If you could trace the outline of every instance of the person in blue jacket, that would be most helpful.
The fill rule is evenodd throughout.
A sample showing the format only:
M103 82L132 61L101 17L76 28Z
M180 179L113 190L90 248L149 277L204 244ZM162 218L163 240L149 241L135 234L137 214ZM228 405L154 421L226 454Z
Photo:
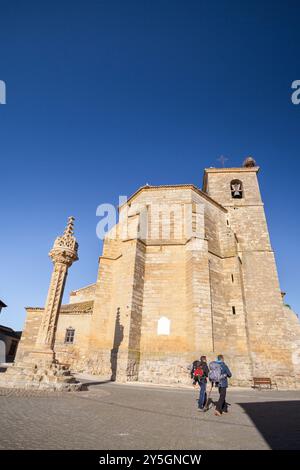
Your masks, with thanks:
M230 370L226 364L225 364L223 355L218 355L217 360L216 362L220 364L221 370L221 376L220 381L215 385L218 386L219 392L219 399L216 406L215 415L220 416L224 413L228 413L228 407L226 401L226 393L228 385L228 380L232 375Z

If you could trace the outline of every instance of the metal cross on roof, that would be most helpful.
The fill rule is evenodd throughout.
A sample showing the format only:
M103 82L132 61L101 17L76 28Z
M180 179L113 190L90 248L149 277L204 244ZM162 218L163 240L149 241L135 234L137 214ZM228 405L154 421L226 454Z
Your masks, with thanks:
M223 155L221 155L217 160L218 162L219 160L223 168L225 166L225 162L229 159L227 158Z

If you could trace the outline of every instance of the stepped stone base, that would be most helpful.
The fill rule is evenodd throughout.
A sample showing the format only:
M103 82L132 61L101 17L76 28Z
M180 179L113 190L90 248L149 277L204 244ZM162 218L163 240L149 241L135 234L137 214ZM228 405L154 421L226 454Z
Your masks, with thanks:
M0 387L33 390L60 391L80 391L83 385L75 379L67 366L54 362L53 362L46 367L44 363L36 363L23 361L16 363L9 367L5 372L0 374Z

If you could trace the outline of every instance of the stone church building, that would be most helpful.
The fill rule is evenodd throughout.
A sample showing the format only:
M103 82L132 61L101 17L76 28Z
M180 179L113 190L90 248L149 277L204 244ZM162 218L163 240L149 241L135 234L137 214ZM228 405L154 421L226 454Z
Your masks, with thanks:
M249 385L254 377L270 377L280 386L295 386L300 383L300 326L297 316L284 304L280 287L257 177L259 168L250 156L240 168L205 168L202 189L190 184L140 187L119 209L119 223L105 236L96 283L71 292L69 305L60 305L54 327L55 332L53 347L56 359L61 363L70 365L72 371L83 371L122 381L141 381L159 383L191 383L187 367L194 359L205 353L210 361L222 352L233 373L232 384ZM35 346L41 326L44 309L31 307L27 309L27 318L16 360L22 362Z

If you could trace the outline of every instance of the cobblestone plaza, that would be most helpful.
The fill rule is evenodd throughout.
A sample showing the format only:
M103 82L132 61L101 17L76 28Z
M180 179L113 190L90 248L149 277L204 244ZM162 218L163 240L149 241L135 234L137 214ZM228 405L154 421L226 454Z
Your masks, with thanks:
M177 388L140 385L107 383L91 382L86 391L80 392L59 393L23 391L0 389L0 420L1 424L0 449L130 449L291 449L298 449L300 439L300 391L266 391L229 389L228 400L231 405L229 414L219 418L214 415L212 408L206 413L199 413L195 404L199 392L187 387ZM213 393L213 400L218 396Z

